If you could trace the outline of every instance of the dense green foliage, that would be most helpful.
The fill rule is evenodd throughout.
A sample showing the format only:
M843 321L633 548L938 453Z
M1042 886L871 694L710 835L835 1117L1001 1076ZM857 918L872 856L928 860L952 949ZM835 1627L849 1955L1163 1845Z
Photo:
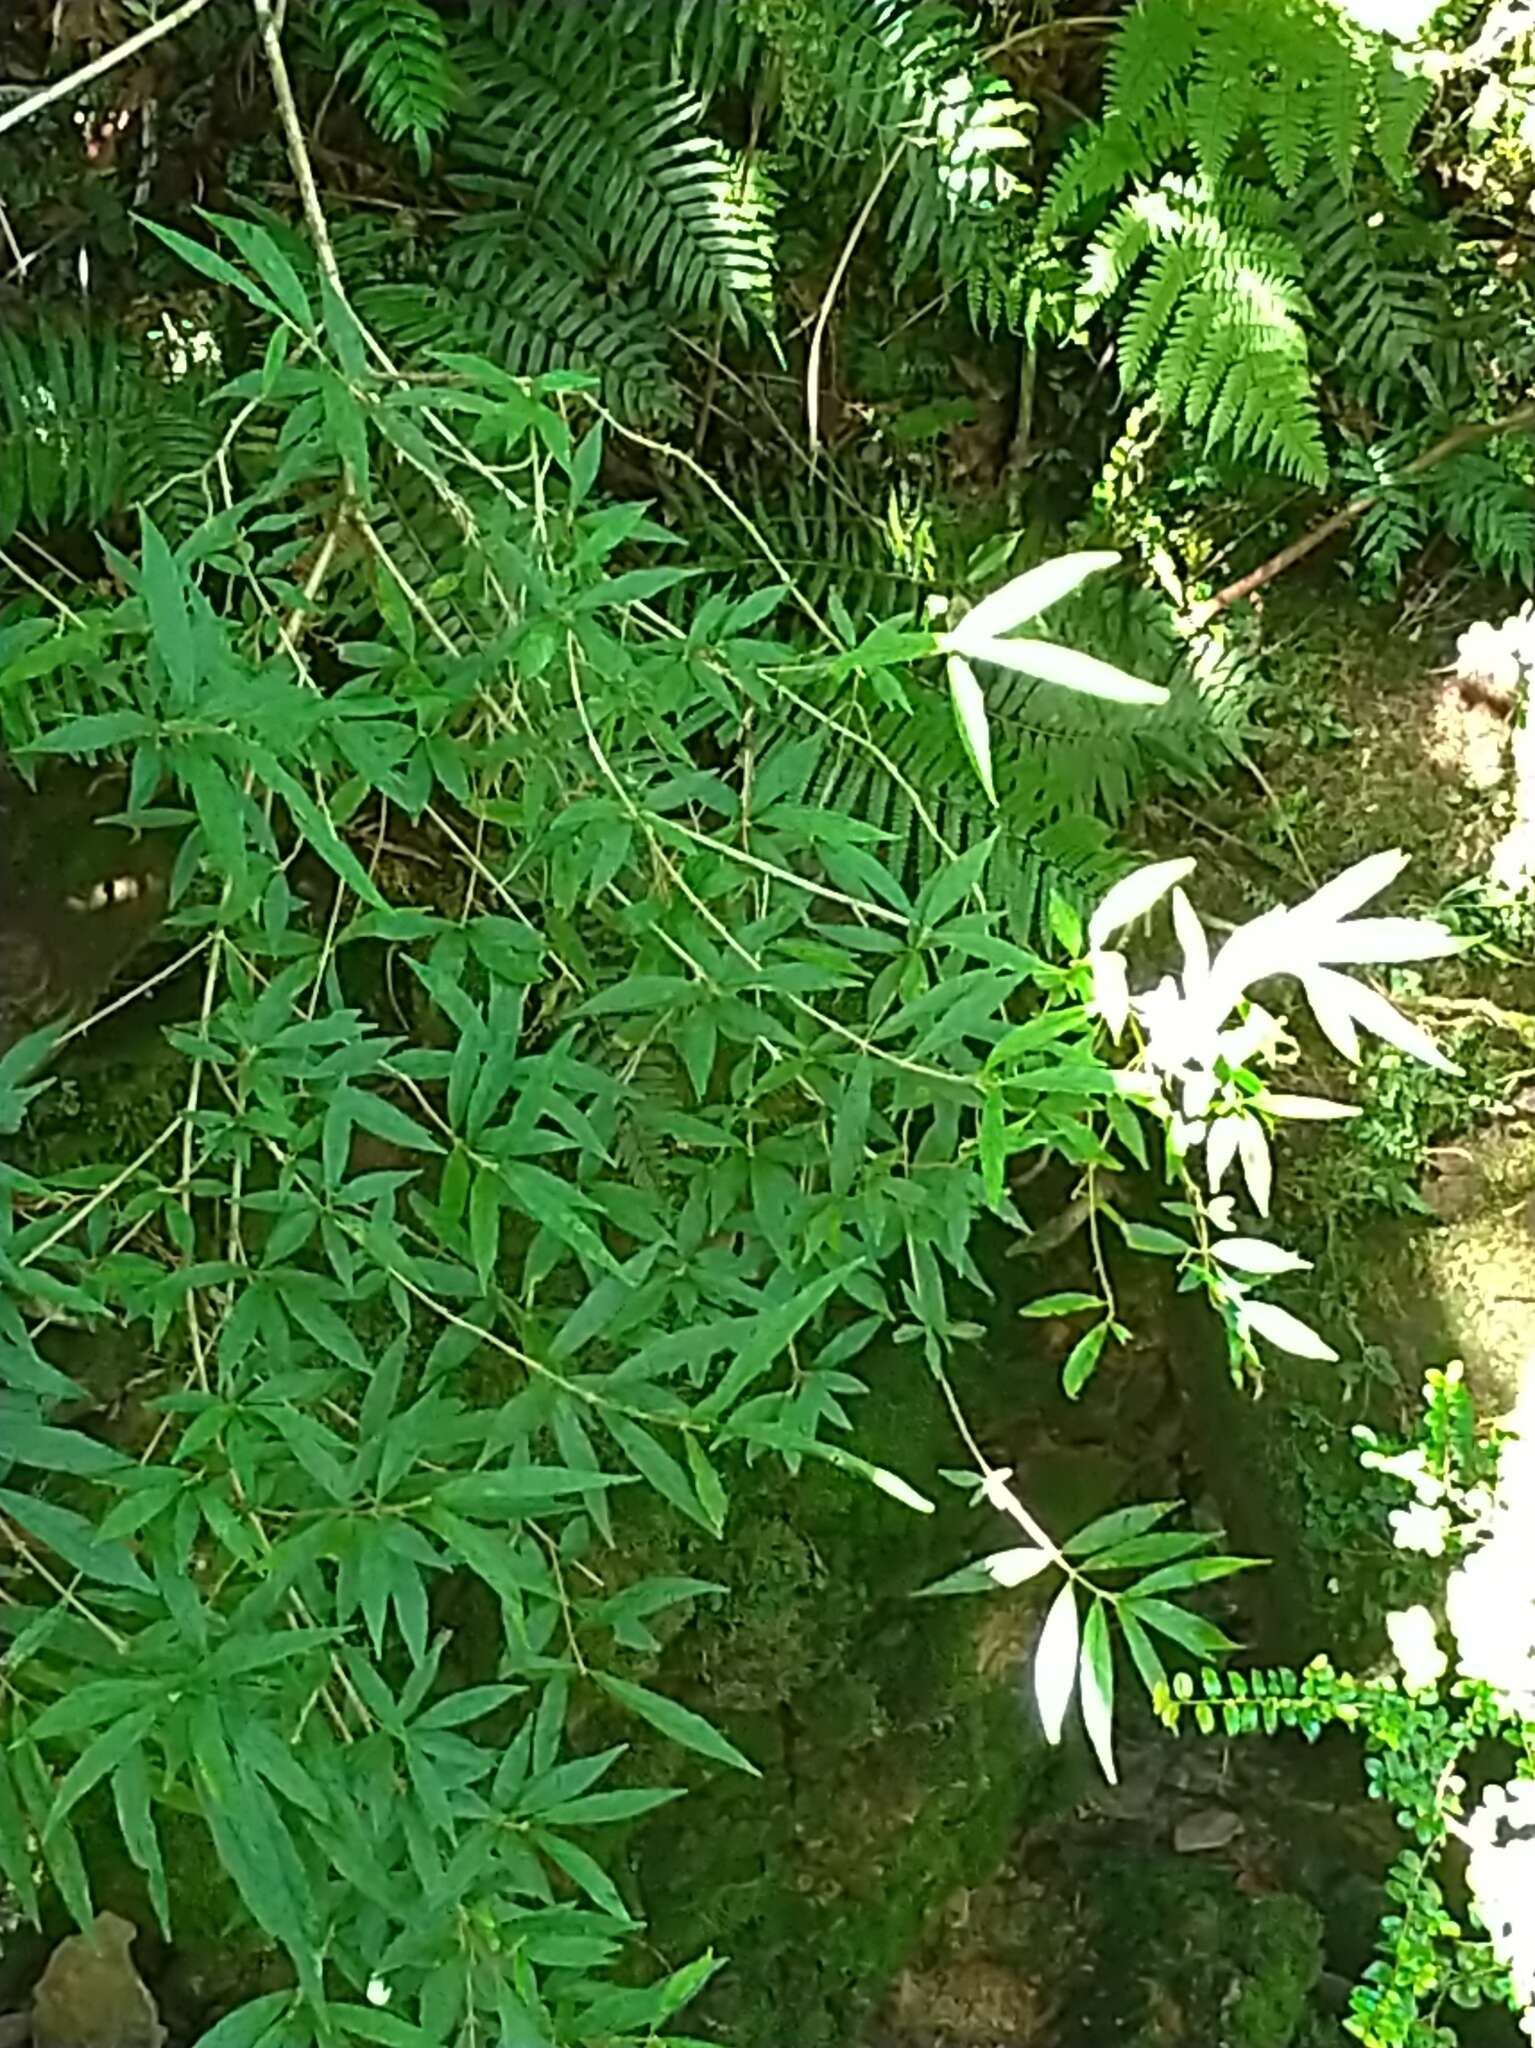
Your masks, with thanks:
M1024 1314L1067 1329L1060 1374L1073 1401L1130 1346L1115 1271L1140 1254L1207 1299L1244 1380L1266 1346L1316 1360L1333 1351L1267 1292L1305 1263L1231 1220L1268 1214L1273 1132L1308 1109L1270 1083L1282 1033L1250 994L1281 954L1346 1058L1362 1026L1419 1061L1433 1046L1348 969L1446 950L1403 919L1342 923L1398 872L1368 863L1265 924L1214 1006L1205 928L1174 892L1181 973L1132 1000L1119 944L1188 864L1124 873L1143 806L1208 791L1273 718L1248 625L1198 607L1256 522L1277 541L1293 494L1358 493L1356 573L1386 588L1442 528L1485 573L1535 571L1535 476L1521 419L1535 330L1516 266L1526 36L1475 51L1456 7L1420 45L1363 26L1340 0L1140 0L1112 18L911 0L326 0L309 9L215 0L154 45L154 75L113 73L0 137L7 225L28 297L0 323L0 745L38 795L87 786L165 908L149 964L166 1001L121 1020L139 1086L81 1118L71 1015L105 994L84 968L0 1043L0 1526L14 1563L0 1611L0 1869L25 1914L91 1917L102 1868L126 1855L168 1942L201 1914L239 1928L259 1989L207 2037L217 2046L682 2043L692 2001L751 2048L767 1993L710 1982L762 1924L819 1958L786 1995L804 2031L853 2023L948 1887L972 1882L1050 1775L1038 1742L977 1666L960 1593L1051 1584L1034 1688L1051 1741L1077 1702L1093 1754L1112 1772L1118 1665L1200 1724L1364 1722L1427 1850L1450 1832L1426 1790L1483 1734L1529 1734L1492 1692L1422 1709L1370 1681L1169 1675L1234 1647L1199 1595L1246 1564L1161 1502L1113 1505L1049 1534L978 1437L957 1387L1041 1172L1082 1209L1089 1284L1044 1287ZM784 1810L813 1816L864 1769L917 1777L917 1749L939 1789L918 1822L873 1820L893 1901L855 1940L821 1897L784 1901L765 1877L757 1773L794 1777ZM1404 1862L1401 1938L1354 2010L1360 2039L1426 2044L1444 1985L1510 1991ZM838 1571L826 1657L791 1684L779 1594ZM1244 2028L1279 2043L1300 2025L1304 1986L1260 1960ZM684 1842L700 1808L729 1883L689 1891ZM76 910L113 904L117 870L70 886ZM974 1510L1012 1543L966 1566ZM40 23L17 67L74 57ZM858 1603L881 1606L884 1658L860 1636ZM1275 1953L1316 1941L1303 1908ZM860 1543L900 1564L856 1577Z

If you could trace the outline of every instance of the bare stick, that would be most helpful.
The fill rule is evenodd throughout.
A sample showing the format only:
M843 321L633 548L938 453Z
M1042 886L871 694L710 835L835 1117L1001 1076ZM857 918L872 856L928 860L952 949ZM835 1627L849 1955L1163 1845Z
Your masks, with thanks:
M1226 586L1194 612L1195 623L1202 624L1268 584L1360 518L1386 495L1385 490L1374 490L1359 495L1249 573ZM1526 403L1495 421L1462 423L1401 469L1401 477L1418 476L1462 449L1535 423L1535 403Z
M0 135L20 125L53 104L74 94L116 66L131 59L159 39L173 32L209 5L211 0L183 0L183 4L120 44L69 75L43 88L0 116Z

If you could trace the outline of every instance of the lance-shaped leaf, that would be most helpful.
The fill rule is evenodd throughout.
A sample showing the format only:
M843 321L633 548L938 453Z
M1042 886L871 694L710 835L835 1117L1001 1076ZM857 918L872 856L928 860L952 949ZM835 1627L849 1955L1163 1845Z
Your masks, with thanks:
M1289 1354L1326 1363L1336 1362L1338 1355L1316 1332L1288 1311L1270 1302L1248 1299L1241 1304L1240 1314L1248 1330Z
M1069 1579L1061 1588L1049 1611L1036 1656L1034 1672L1035 1692L1045 1736L1050 1745L1058 1744L1078 1673L1079 1627L1074 1585Z
M1087 577L1115 565L1121 559L1117 551L1071 552L1025 571L976 604L945 637L945 644L962 654L972 653L976 643L1008 632L1037 616L1079 586Z
M968 662L956 654L950 654L947 666L951 697L958 729L968 757L988 798L994 805L997 801L993 775L988 714L982 690Z
M1109 939L1116 933L1148 912L1179 882L1192 872L1196 864L1191 857L1148 865L1125 877L1110 888L1091 918L1088 933L1089 950L1094 953L1103 952Z
M970 660L984 660L1076 692L1121 703L1155 706L1167 703L1169 692L1102 661L1056 643L1029 638L966 637L964 652Z

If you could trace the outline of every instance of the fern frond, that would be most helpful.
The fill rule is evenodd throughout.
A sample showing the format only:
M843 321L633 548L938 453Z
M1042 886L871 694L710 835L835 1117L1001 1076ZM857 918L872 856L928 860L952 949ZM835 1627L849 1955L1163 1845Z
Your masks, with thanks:
M1316 325L1342 389L1383 417L1411 394L1440 412L1452 410L1469 394L1474 320L1468 320L1468 295L1452 288L1455 254L1452 239L1434 223L1402 215L1388 194L1356 194L1340 187L1330 168L1316 172L1299 194L1292 218Z
M466 160L528 184L539 206L556 199L585 222L618 276L650 279L662 302L682 313L723 310L744 334L750 318L769 323L772 297L771 189L760 167L748 167L703 131L701 105L689 88L625 57L622 38L612 35L601 11L572 8L553 0L518 13L503 47L478 38L464 44L464 63L474 99L455 146Z
M207 378L192 371L179 377L158 367L152 354L115 323L68 317L0 331L0 541L24 526L44 529L80 521L99 525L117 510L172 491L206 463L217 443L219 424L207 404ZM207 509L199 500L186 508L193 519ZM176 518L157 512L164 525L176 526Z
M1373 142L1383 168L1398 187L1406 184L1410 174L1410 146L1413 133L1432 100L1434 89L1432 79L1398 44L1385 43L1374 52L1374 113L1371 129Z
M447 32L443 20L428 0L321 0L320 22L335 56L339 75L356 73L359 96L373 126L386 142L410 141L424 170L428 167L432 143L444 130L455 100L454 78L449 61Z
M1130 11L1115 37L1107 58L1107 103L1110 111L1131 129L1137 128L1171 97L1198 57L1201 33L1197 0L1143 0Z
M1127 390L1154 385L1166 412L1205 430L1207 446L1223 441L1300 480L1320 484L1328 473L1303 324L1308 309L1291 246L1265 224L1272 214L1260 192L1229 189L1219 205L1200 181L1168 178L1157 193L1131 196L1112 217L1089 253L1082 304L1093 311L1118 289L1146 251L1155 251L1142 284L1133 294L1121 334L1120 369Z
M1530 476L1531 448L1527 438L1508 437L1495 447L1467 451L1451 458L1428 474L1426 496L1431 515L1452 537L1462 543L1483 571L1527 585L1535 581L1535 487Z
M1426 538L1427 504L1424 485L1400 478L1399 470L1405 451L1401 435L1368 444L1345 443L1340 462L1340 478L1352 494L1375 493L1375 500L1355 527L1352 551L1353 571L1367 594L1378 597L1388 595L1398 584L1405 561L1422 547Z
M1189 144L1201 174L1213 186L1226 171L1239 138L1255 118L1260 129L1272 118L1271 103L1277 96L1261 92L1255 74L1255 52L1245 37L1250 25L1244 13L1218 11L1197 41L1186 98Z
M1432 91L1422 59L1358 27L1336 0L1137 0L1118 31L1108 60L1104 117L1068 150L1047 187L1039 217L1036 262L1064 225L1108 199L1114 202L1090 241L1076 308L1078 319L1093 317L1126 286L1142 260L1148 267L1126 296L1119 342L1120 368L1127 389L1153 384L1164 404L1229 452L1243 450L1296 479L1320 484L1327 472L1307 331L1314 316L1302 284L1304 225L1278 219L1277 200L1297 195L1324 163L1344 203L1367 139L1389 178L1405 177L1411 136ZM1380 315L1373 340L1379 352L1389 316Z
M1322 150L1340 187L1349 189L1367 128L1374 118L1376 103L1375 83L1366 42L1350 20L1342 20L1338 37L1321 45L1311 89L1315 103L1315 131Z
M973 26L952 6L924 0L819 0L811 14L777 0L756 0L756 14L780 69L785 111L796 133L811 140L818 159L853 165L897 159L887 230L898 288L931 260L950 279L962 280L1014 185L1005 160L1024 141L1014 124L1021 110L1005 82L982 64Z

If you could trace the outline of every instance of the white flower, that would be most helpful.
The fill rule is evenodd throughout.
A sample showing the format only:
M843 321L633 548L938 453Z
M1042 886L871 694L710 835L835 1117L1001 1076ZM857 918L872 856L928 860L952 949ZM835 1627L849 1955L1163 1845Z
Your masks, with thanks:
M1530 2032L1535 2010L1535 1781L1517 1780L1505 1785L1490 1785L1462 1833L1470 1848L1467 1879L1494 1952L1510 1971L1518 2004L1526 2009L1525 2032Z
M1425 1606L1420 1604L1387 1615L1386 1626L1393 1652L1402 1668L1407 1687L1414 1691L1431 1690L1444 1675L1448 1667L1448 1658L1438 1643L1433 1616Z
M1433 1557L1443 1556L1450 1528L1449 1510L1442 1507L1433 1508L1417 1504L1411 1507L1391 1511L1388 1517L1396 1547L1402 1550L1421 1552Z
M1459 1669L1468 1677L1480 1679L1498 1690L1517 1714L1535 1718L1535 1601L1527 1550L1509 1523L1495 1524L1493 1536L1477 1547L1451 1576L1446 1589L1446 1615L1457 1642Z
M369 1980L366 1989L366 1999L370 2005L381 2008L388 2005L392 1996L392 1990L384 1981L375 1976Z
M1496 627L1487 621L1478 621L1458 638L1456 671L1463 680L1485 679L1510 693L1518 688L1523 675L1535 669L1535 616L1528 605Z
M1367 1469L1374 1470L1395 1478L1410 1486L1419 1502L1426 1507L1435 1507L1442 1501L1444 1489L1438 1478L1428 1470L1425 1454L1421 1448L1412 1448L1392 1455L1369 1449L1362 1454L1360 1462Z

